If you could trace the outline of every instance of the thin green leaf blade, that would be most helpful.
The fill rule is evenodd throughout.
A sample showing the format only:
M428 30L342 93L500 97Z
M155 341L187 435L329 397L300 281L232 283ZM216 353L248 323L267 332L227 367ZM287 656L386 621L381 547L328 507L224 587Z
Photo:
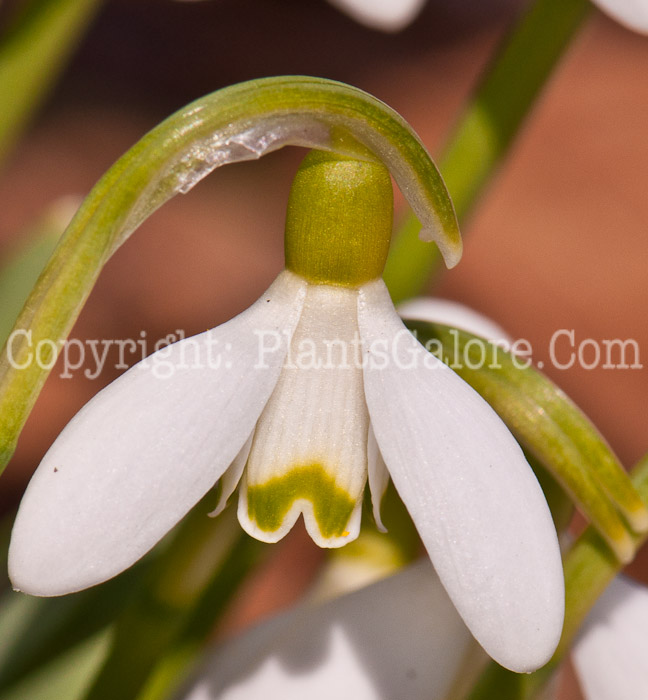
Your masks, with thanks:
M0 43L0 95L2 99L2 108L0 112L0 160L2 160L27 124L30 116L38 106L66 63L83 31L91 20L99 5L98 0L33 0Z

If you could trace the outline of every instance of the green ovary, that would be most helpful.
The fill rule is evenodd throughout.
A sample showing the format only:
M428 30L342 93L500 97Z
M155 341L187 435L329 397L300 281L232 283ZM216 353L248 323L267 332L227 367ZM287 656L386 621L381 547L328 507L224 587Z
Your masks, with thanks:
M274 532L278 529L295 501L301 499L310 501L313 505L314 515L323 538L343 537L356 502L347 491L336 484L334 478L329 475L321 464L315 464L295 468L281 476L273 478L263 484L248 486L247 493L248 516L263 531Z

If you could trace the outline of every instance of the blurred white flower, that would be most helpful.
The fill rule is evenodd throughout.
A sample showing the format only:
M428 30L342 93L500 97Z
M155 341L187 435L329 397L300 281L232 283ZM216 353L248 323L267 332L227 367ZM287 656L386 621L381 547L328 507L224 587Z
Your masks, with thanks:
M369 27L388 32L396 32L403 29L415 20L427 0L329 0L330 3L344 11L357 21ZM633 30L642 33L648 33L648 0L591 0L603 11L620 23Z
M630 29L640 33L648 33L648 0L592 0L598 5L600 9L608 14L617 21Z
M573 664L583 691L587 700L642 700L648 696L648 588L625 577L619 575L603 594L591 612L572 651Z
M424 6L426 0L328 0L332 5L345 12L355 20L371 28L387 32L396 32L402 30L414 20Z
M268 621L219 646L210 654L199 677L180 697L184 700L255 700L259 698L290 700L329 700L333 698L360 700L393 700L400 697L409 700L442 700L453 684L471 643L470 635L428 562L422 561L391 577L318 606L301 606Z
M451 326L466 331L495 343L510 343L511 338L502 327L484 315L461 303L436 297L418 297L398 305L398 312L402 319L419 320Z
M261 697L289 700L327 700L332 696L359 700L391 700L402 697L411 700L442 700L465 675L475 676L481 661L474 653L468 631L454 609L428 562L422 561L386 579L318 606L299 606L218 646L210 653L201 671L177 700L251 700ZM643 700L648 697L648 588L620 576L615 579L592 610L573 649L572 658L586 700ZM556 692L552 682L547 696Z

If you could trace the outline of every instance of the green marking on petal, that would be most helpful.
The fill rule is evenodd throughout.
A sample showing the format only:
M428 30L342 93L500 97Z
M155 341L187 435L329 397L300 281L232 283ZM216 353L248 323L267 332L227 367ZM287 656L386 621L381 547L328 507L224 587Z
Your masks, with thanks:
M335 538L345 536L349 520L357 503L344 488L340 487L321 464L315 463L310 465L298 467L283 475L271 479L263 484L248 486L247 492L248 516L263 531L274 532L279 529L295 501L301 499L310 501L313 505L314 515L323 538Z

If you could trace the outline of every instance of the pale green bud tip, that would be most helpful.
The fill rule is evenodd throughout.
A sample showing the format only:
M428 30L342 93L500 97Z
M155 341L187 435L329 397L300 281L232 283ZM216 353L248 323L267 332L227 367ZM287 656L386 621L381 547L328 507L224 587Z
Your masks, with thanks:
M293 182L288 204L285 234L286 268L313 283L358 286L381 276L387 257L392 229L393 207L393 196L391 180L387 169L375 162L360 161L321 151L311 151L303 161Z

